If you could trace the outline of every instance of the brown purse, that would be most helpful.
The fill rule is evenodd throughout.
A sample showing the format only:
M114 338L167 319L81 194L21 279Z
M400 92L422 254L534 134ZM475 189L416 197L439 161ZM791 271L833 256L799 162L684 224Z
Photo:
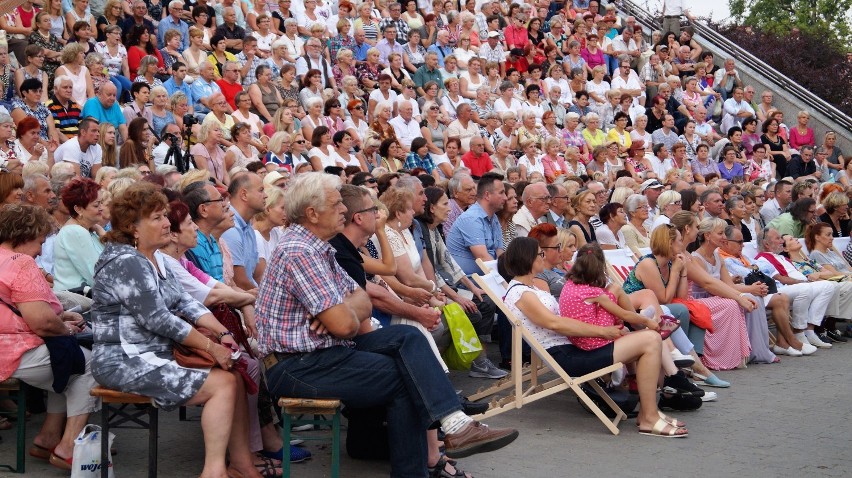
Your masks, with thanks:
M187 368L209 368L218 366L218 363L211 354L204 349L191 347L175 342L173 345L173 352L175 360L178 365ZM192 327L209 339L216 345L219 341L214 333L208 329L201 327Z

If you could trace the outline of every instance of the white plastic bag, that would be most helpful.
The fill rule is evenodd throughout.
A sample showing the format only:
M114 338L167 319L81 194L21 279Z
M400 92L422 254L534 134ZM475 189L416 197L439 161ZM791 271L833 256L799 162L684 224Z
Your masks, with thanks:
M100 425L86 425L75 440L71 478L99 478L101 467L101 438L102 434ZM109 478L114 478L113 465L110 457L109 470ZM111 449L115 435L109 432L109 447Z

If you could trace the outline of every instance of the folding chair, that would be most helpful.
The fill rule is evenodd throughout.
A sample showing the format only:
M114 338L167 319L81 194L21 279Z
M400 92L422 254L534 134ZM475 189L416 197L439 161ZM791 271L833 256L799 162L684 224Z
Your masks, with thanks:
M833 245L837 252L841 254L845 251L850 242L850 237L841 237L833 239Z
M617 249L613 250L607 250L603 251L605 257L607 274L614 283L621 285L626 280L636 263L636 259L632 252L628 249Z
M481 390L469 397L471 401L494 395L503 390L515 389L510 395L499 398L495 396L492 400L489 409L479 417L486 418L514 409L568 389L572 390L578 397L600 420L615 435L619 434L618 423L627 416L598 384L595 379L611 373L622 368L622 363L617 363L580 377L571 377L530 333L506 306L502 299L506 291L505 283L495 270L483 276L472 274L473 280L495 303L505 314L512 326L512 369L509 376L486 390ZM614 419L610 420L580 387L587 382L600 396L616 415ZM520 366L523 340L531 347L532 357L529 369ZM540 376L551 371L559 376L555 380L539 383Z

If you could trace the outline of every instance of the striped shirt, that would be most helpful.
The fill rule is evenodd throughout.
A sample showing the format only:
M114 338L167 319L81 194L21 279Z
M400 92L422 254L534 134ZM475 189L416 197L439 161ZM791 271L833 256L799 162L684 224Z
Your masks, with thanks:
M53 116L55 128L69 139L78 135L79 131L78 124L81 114L81 107L72 100L69 100L67 107L62 105L55 96L51 96L50 100L44 104Z

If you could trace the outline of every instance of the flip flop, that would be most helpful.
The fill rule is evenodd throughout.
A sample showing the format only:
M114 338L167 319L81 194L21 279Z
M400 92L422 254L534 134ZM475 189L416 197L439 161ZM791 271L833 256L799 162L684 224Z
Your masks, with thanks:
M662 411L658 410L658 414L660 418L670 425L679 428L683 428L687 425L685 423L673 417L664 414ZM638 427L640 426L637 418L636 426Z
M639 429L639 433L643 435L668 438L681 438L689 436L686 428L673 426L664 419L661 418L656 421L651 430L647 430Z
M49 459L49 463L55 467L64 470L68 471L72 470L72 458L64 458L60 457L54 453L51 453Z
M37 458L42 460L49 461L52 453L53 455L53 450L49 449L33 443L32 447L28 451L29 455L35 458Z

